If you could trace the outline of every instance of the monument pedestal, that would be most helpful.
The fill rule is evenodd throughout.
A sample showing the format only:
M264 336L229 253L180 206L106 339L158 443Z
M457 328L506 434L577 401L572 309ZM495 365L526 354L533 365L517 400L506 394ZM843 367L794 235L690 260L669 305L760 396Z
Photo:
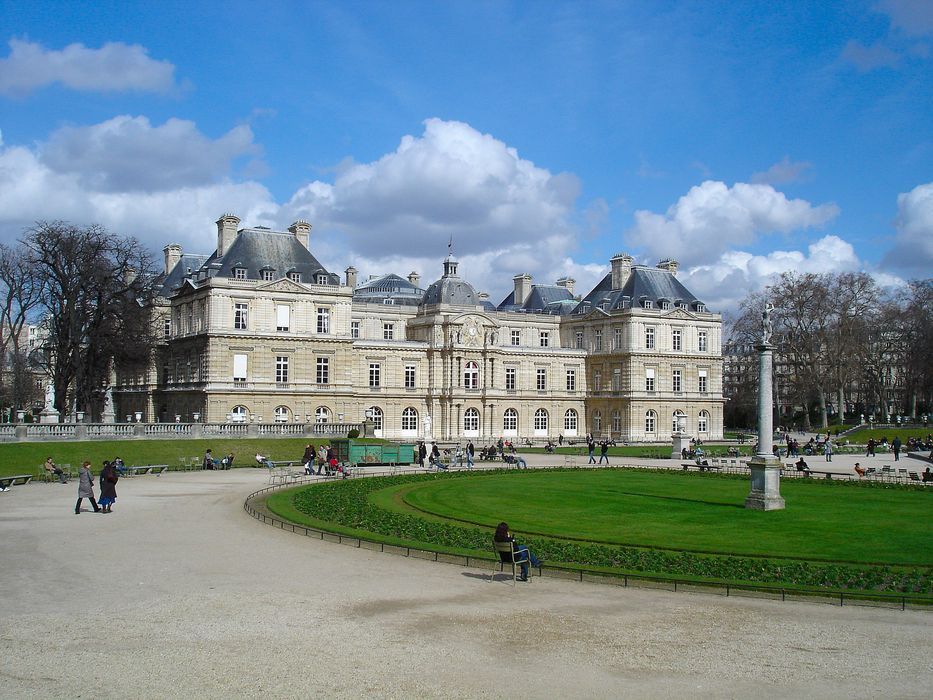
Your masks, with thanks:
M686 449L688 453L690 450L690 436L685 433L677 432L672 435L672 442L673 440L671 458L676 460L683 459L683 450Z
M60 415L59 411L51 407L46 407L39 413L40 424L56 424L60 422Z
M782 463L777 457L771 456L756 455L748 462L751 473L751 490L745 501L745 508L766 511L784 509L786 504L780 493L780 478Z

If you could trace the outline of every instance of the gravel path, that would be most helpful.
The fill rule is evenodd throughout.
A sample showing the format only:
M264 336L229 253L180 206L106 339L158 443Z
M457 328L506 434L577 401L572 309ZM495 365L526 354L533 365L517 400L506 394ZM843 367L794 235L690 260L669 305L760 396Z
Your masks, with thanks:
M0 697L191 698L268 697L307 698L466 698L873 697L927 698L933 685L933 617L931 613L638 590L543 579L515 587L503 581L487 582L487 572L388 555L309 539L261 525L242 510L244 496L265 484L265 472L244 468L227 472L196 472L122 479L114 514L73 513L76 485L33 484L0 494L0 581L4 613L0 626Z

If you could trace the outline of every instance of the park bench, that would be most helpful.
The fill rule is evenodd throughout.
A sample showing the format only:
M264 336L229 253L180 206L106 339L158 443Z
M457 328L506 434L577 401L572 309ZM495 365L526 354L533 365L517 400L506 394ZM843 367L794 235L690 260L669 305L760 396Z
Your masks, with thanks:
M33 475L15 475L9 476L0 477L0 491L7 491L14 485L24 485L28 483L33 479Z
M706 461L699 463L694 462L681 464L683 470L687 471L690 469L696 469L700 471L707 471L720 470L722 466Z

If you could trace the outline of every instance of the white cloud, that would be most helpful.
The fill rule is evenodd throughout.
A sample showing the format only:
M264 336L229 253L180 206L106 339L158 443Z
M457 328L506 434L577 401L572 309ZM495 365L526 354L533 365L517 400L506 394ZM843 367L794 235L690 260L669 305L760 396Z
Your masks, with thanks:
M801 161L791 161L788 156L784 156L781 161L770 166L766 171L754 173L751 178L752 183L776 185L790 183L798 181L805 177L807 172L812 166L811 162Z
M461 122L428 119L422 136L405 136L396 150L371 163L346 163L337 174L333 184L315 181L299 189L284 208L288 218L301 215L322 227L339 229L348 235L350 246L376 256L389 255L400 249L426 249L426 253L437 257L452 235L456 249L466 254L525 243L536 245L544 238L562 240L565 249L574 231L570 221L580 184L572 174L553 174L519 157L514 148Z
M898 194L898 213L895 223L897 233L894 246L884 259L884 266L907 271L921 277L930 277L930 270L933 263L933 182L919 185L909 192Z
M842 51L841 57L852 64L861 72L868 72L881 67L893 68L897 66L901 57L889 47L879 43L870 46L866 46L855 40L850 40Z
M876 7L879 11L889 15L892 27L902 30L906 35L919 36L933 34L933 4L926 0L881 0Z
M707 181L693 187L662 215L644 210L634 212L635 224L626 234L627 242L659 258L669 257L688 258L693 263L710 262L730 247L751 243L758 234L789 231L820 226L835 217L839 211L835 204L812 205L803 199L789 199L769 185L737 183L731 188L718 181Z
M167 92L174 87L174 65L166 61L158 61L150 58L145 47L117 42L106 43L99 49L88 48L79 43L70 44L60 51L47 49L40 44L18 39L10 39L10 55L0 60L0 94L21 95L54 83L60 83L74 90L105 92L134 90L152 92Z
M56 173L76 175L84 186L95 191L162 191L207 184L227 175L234 160L245 155L255 155L260 151L253 141L253 133L248 125L237 126L218 139L212 140L201 133L193 122L172 118L160 126L153 127L147 118L123 115L88 127L65 127L57 130L41 148L41 161Z

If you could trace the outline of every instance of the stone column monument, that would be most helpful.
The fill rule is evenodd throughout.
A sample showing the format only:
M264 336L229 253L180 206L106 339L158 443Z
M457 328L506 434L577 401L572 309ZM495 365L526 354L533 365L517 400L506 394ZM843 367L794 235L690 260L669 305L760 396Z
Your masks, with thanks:
M749 462L751 473L751 490L745 502L746 508L766 511L784 509L786 504L780 493L780 480L781 460L772 453L773 440L772 375L774 346L770 343L772 331L771 313L774 307L769 303L762 315L762 333L761 344L756 346L759 353L758 430L758 442L757 453Z

